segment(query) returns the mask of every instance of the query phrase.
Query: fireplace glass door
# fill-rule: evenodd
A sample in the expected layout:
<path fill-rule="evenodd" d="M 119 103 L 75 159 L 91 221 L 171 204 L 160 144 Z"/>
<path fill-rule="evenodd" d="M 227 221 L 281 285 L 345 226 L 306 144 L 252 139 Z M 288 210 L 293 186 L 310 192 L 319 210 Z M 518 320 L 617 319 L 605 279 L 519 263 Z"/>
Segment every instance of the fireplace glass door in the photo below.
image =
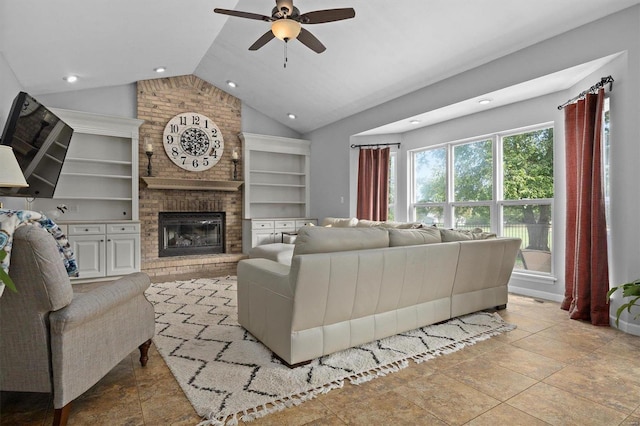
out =
<path fill-rule="evenodd" d="M 159 217 L 159 257 L 193 255 L 205 254 L 224 253 L 224 240 L 225 218 L 225 212 L 160 212 Z"/>

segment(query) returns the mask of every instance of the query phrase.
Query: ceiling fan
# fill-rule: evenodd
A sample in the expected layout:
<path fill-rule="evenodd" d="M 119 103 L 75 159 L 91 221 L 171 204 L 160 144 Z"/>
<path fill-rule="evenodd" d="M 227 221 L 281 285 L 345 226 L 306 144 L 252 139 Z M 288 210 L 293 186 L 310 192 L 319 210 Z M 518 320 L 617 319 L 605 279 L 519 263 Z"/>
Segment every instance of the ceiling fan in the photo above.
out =
<path fill-rule="evenodd" d="M 249 47 L 249 50 L 258 50 L 275 37 L 286 42 L 293 39 L 297 39 L 306 46 L 317 53 L 322 53 L 326 48 L 313 34 L 304 28 L 302 28 L 302 24 L 317 24 L 338 21 L 355 17 L 355 10 L 351 8 L 328 9 L 309 12 L 301 14 L 297 7 L 293 7 L 293 0 L 276 0 L 276 7 L 273 8 L 271 16 L 267 16 L 254 13 L 225 9 L 215 8 L 213 12 L 232 16 L 263 21 L 271 22 L 271 29 L 263 35 Z"/>

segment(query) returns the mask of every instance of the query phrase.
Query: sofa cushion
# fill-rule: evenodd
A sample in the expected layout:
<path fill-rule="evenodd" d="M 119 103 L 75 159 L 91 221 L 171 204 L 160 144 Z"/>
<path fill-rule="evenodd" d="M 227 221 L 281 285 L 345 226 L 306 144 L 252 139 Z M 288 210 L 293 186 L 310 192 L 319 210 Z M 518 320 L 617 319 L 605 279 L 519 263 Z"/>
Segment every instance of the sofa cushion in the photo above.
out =
<path fill-rule="evenodd" d="M 419 228 L 423 225 L 417 221 L 417 223 L 407 222 L 380 221 L 376 221 L 363 219 L 359 219 L 356 225 L 358 227 L 382 227 L 386 228 L 409 229 Z"/>
<path fill-rule="evenodd" d="M 491 233 L 485 232 L 480 228 L 476 228 L 472 230 L 441 229 L 440 229 L 442 240 L 442 242 L 462 241 L 467 240 L 478 240 L 491 238 L 495 238 L 497 237 L 495 233 Z"/>
<path fill-rule="evenodd" d="M 393 229 L 395 228 L 388 229 L 389 235 L 389 244 L 391 247 L 400 246 L 405 246 L 427 244 L 438 243 L 442 242 L 441 234 L 439 229 L 432 227 L 425 227 L 427 228 L 415 229 Z"/>
<path fill-rule="evenodd" d="M 327 217 L 323 219 L 323 220 L 321 225 L 325 227 L 354 227 L 358 224 L 358 219 L 354 217 L 350 218 L 343 218 Z"/>
<path fill-rule="evenodd" d="M 358 227 L 364 227 L 362 228 L 379 226 L 384 222 L 364 219 L 359 219 L 356 225 Z"/>
<path fill-rule="evenodd" d="M 389 235 L 387 229 L 377 228 L 359 228 L 353 227 L 349 228 L 329 227 L 303 227 L 298 232 L 293 255 L 317 253 L 324 253 L 344 251 L 368 249 L 381 248 L 389 246 Z"/>
<path fill-rule="evenodd" d="M 417 229 L 422 227 L 422 224 L 418 222 L 396 222 L 389 221 L 385 222 L 382 222 L 380 226 L 387 228 L 404 229 Z"/>
<path fill-rule="evenodd" d="M 271 244 L 258 245 L 249 250 L 249 258 L 264 258 L 290 266 L 294 248 L 294 244 L 280 243 L 273 243 Z"/>

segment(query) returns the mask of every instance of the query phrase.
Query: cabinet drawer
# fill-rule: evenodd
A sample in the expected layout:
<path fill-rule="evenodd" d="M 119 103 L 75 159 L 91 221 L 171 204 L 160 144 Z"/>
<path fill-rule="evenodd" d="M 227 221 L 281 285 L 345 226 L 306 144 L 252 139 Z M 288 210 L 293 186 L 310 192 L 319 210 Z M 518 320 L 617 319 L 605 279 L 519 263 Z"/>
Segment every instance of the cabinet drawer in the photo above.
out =
<path fill-rule="evenodd" d="M 106 228 L 106 224 L 68 224 L 68 235 L 88 235 L 105 234 Z"/>
<path fill-rule="evenodd" d="M 274 227 L 274 221 L 263 221 L 257 220 L 259 221 L 252 221 L 252 229 L 273 229 Z"/>
<path fill-rule="evenodd" d="M 140 223 L 121 223 L 119 224 L 107 224 L 107 234 L 119 234 L 140 233 Z"/>
<path fill-rule="evenodd" d="M 275 228 L 281 230 L 295 230 L 295 221 L 291 220 L 276 220 L 275 223 Z"/>
<path fill-rule="evenodd" d="M 317 220 L 315 219 L 307 219 L 303 220 L 297 220 L 295 221 L 295 225 L 296 229 L 298 229 L 302 227 L 310 224 L 315 225 L 317 225 Z"/>

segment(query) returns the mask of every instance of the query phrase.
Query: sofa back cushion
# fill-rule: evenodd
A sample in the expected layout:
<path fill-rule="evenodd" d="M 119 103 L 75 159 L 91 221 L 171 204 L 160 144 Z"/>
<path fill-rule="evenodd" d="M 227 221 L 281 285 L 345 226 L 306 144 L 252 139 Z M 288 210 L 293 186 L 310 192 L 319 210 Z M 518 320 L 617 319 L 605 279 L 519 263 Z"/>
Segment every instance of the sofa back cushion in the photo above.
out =
<path fill-rule="evenodd" d="M 377 228 L 360 228 L 352 227 L 348 228 L 332 227 L 308 227 L 304 226 L 298 231 L 298 235 L 296 239 L 293 255 L 336 252 L 344 251 L 368 249 L 381 248 L 389 246 L 389 235 L 387 229 Z"/>
<path fill-rule="evenodd" d="M 358 224 L 358 219 L 354 217 L 348 218 L 343 218 L 327 217 L 323 219 L 321 225 L 324 227 L 354 227 Z"/>
<path fill-rule="evenodd" d="M 427 228 L 413 229 L 396 229 L 392 228 L 388 229 L 389 235 L 389 244 L 391 247 L 400 246 L 419 245 L 424 244 L 438 243 L 442 242 L 440 230 L 434 227 L 425 227 Z"/>
<path fill-rule="evenodd" d="M 483 239 L 496 238 L 496 233 L 491 233 L 485 232 L 480 228 L 476 228 L 472 230 L 441 229 L 440 229 L 442 241 L 443 242 L 463 241 L 468 240 L 479 240 Z"/>
<path fill-rule="evenodd" d="M 375 221 L 371 220 L 359 219 L 356 225 L 358 227 L 381 227 L 386 228 L 409 229 L 419 228 L 423 225 L 418 222 L 404 222 L 382 221 Z"/>

